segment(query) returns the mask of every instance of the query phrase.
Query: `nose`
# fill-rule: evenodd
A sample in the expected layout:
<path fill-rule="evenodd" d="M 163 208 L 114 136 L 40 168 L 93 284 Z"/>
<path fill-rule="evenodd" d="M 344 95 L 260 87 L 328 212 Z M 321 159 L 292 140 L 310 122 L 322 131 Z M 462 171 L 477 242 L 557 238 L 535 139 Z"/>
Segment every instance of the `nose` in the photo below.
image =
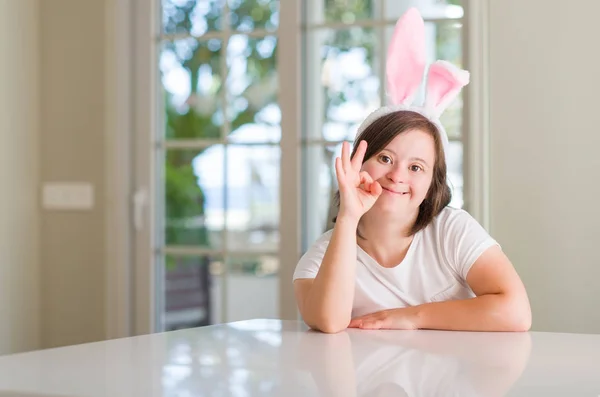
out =
<path fill-rule="evenodd" d="M 395 165 L 395 166 L 391 168 L 387 175 L 386 175 L 389 180 L 394 183 L 405 183 L 408 176 L 407 172 L 404 168 L 399 165 Z"/>

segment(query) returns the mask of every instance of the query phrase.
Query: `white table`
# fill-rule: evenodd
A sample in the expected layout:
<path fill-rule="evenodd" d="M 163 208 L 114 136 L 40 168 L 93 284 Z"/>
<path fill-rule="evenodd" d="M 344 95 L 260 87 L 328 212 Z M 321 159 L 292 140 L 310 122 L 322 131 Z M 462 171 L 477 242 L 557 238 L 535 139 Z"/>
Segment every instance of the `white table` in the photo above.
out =
<path fill-rule="evenodd" d="M 40 351 L 0 357 L 0 396 L 82 396 L 139 397 L 162 396 L 468 396 L 600 396 L 600 335 L 540 333 L 474 333 L 431 331 L 371 331 L 349 330 L 333 335 L 322 334 L 307 330 L 301 323 L 275 320 L 248 321 Z"/>

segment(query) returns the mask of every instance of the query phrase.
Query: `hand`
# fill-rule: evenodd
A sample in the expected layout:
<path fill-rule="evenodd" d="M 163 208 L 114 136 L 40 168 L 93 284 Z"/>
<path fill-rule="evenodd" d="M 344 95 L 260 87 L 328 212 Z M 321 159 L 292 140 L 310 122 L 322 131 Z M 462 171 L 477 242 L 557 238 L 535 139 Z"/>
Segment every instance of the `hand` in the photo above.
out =
<path fill-rule="evenodd" d="M 385 329 L 408 330 L 414 330 L 418 329 L 417 317 L 416 312 L 413 308 L 399 308 L 380 311 L 352 319 L 348 327 L 349 328 L 372 329 Z"/>
<path fill-rule="evenodd" d="M 357 220 L 372 207 L 375 202 L 382 192 L 382 187 L 377 181 L 373 181 L 372 177 L 365 171 L 360 171 L 366 150 L 367 146 L 366 141 L 361 141 L 353 158 L 350 160 L 349 149 L 349 145 L 346 141 L 342 145 L 342 156 L 336 158 L 335 166 L 340 194 L 340 204 L 339 217 L 348 216 Z"/>

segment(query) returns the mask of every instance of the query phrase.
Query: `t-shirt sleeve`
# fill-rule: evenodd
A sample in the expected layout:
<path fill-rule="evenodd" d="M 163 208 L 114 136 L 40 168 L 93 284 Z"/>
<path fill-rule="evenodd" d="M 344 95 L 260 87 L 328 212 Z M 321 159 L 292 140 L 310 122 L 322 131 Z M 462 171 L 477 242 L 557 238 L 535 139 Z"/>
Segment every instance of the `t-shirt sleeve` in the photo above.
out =
<path fill-rule="evenodd" d="M 472 266 L 484 251 L 495 245 L 499 245 L 479 223 L 467 212 L 463 210 L 458 210 L 446 219 L 444 234 L 445 245 L 444 245 L 446 258 L 456 273 L 461 279 L 466 281 L 467 275 Z"/>
<path fill-rule="evenodd" d="M 293 280 L 304 278 L 315 278 L 317 274 L 329 243 L 332 231 L 328 231 L 318 239 L 313 244 L 302 256 L 297 264 L 293 276 Z"/>

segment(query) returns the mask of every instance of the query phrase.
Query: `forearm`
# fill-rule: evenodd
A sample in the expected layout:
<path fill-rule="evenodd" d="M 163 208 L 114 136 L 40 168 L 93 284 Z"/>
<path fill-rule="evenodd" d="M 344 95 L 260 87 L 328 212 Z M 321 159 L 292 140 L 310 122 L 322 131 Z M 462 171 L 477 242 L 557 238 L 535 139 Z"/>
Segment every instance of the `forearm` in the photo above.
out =
<path fill-rule="evenodd" d="M 346 328 L 350 321 L 354 295 L 357 252 L 356 243 L 356 230 L 358 222 L 351 219 L 338 218 L 330 241 L 318 273 L 305 300 L 303 317 L 310 326 L 325 332 L 337 332 Z"/>
<path fill-rule="evenodd" d="M 465 300 L 458 300 L 430 303 L 408 308 L 416 318 L 418 328 L 425 329 L 475 331 L 528 331 L 531 324 L 531 315 L 529 307 L 523 308 L 520 300 L 505 294 L 488 294 Z"/>

